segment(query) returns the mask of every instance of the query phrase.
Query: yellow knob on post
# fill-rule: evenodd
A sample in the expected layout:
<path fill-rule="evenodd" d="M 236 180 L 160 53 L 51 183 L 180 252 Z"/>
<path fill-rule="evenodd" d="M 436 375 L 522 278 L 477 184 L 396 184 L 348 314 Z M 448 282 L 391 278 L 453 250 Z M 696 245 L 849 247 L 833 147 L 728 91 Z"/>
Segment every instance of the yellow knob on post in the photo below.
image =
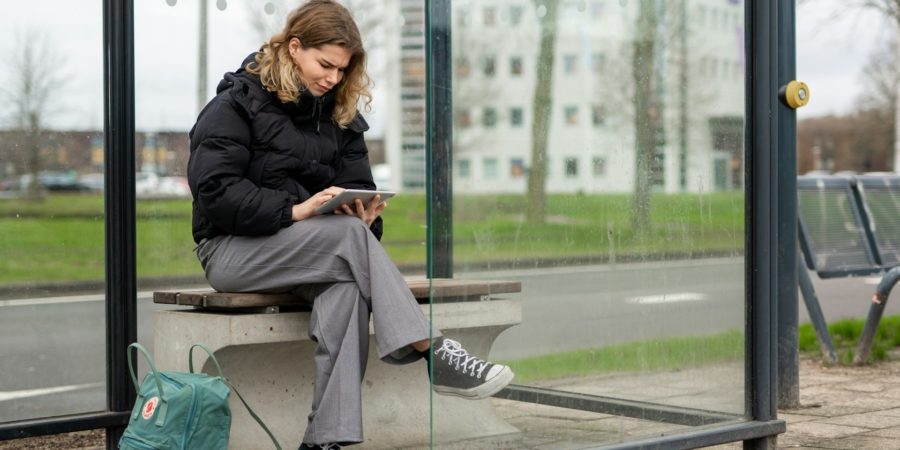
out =
<path fill-rule="evenodd" d="M 780 89 L 781 98 L 791 109 L 796 109 L 805 105 L 809 102 L 810 94 L 809 88 L 805 82 L 793 80 Z"/>

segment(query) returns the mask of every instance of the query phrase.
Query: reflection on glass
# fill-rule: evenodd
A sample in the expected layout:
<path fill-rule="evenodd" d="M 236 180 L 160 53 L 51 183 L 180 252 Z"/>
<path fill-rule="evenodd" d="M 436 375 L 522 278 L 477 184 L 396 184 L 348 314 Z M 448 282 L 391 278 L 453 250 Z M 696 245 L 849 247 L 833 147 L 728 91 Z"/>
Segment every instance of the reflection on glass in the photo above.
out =
<path fill-rule="evenodd" d="M 743 1 L 559 1 L 496 0 L 488 2 L 452 1 L 453 119 L 453 254 L 455 277 L 521 281 L 522 293 L 498 297 L 519 301 L 522 320 L 498 335 L 489 357 L 512 365 L 518 386 L 491 403 L 499 420 L 520 430 L 497 441 L 503 427 L 476 446 L 484 448 L 550 443 L 565 448 L 616 443 L 689 430 L 694 427 L 744 418 L 744 150 L 743 145 L 744 99 Z M 437 446 L 453 442 L 449 421 L 435 403 L 433 430 Z M 475 334 L 459 330 L 461 342 Z M 480 61 L 480 71 L 469 68 L 470 61 Z"/>
<path fill-rule="evenodd" d="M 103 223 L 103 93 L 101 1 L 51 1 L 32 3 L 6 3 L 0 21 L 0 51 L 6 64 L 0 78 L 0 282 L 0 349 L 3 360 L 0 376 L 0 422 L 14 421 L 103 410 L 105 406 L 105 367 L 103 283 L 104 270 Z"/>

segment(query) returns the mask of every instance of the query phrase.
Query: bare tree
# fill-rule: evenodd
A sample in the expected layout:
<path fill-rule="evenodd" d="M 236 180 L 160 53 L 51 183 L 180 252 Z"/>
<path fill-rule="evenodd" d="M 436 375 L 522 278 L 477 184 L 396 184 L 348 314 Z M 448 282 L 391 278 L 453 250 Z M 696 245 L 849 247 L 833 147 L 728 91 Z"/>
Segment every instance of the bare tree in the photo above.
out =
<path fill-rule="evenodd" d="M 896 36 L 881 47 L 875 50 L 869 57 L 868 61 L 861 74 L 861 80 L 863 84 L 863 90 L 857 100 L 859 109 L 877 108 L 891 113 L 895 112 L 896 105 L 898 100 L 897 86 L 900 86 L 900 59 L 898 55 L 900 51 L 900 43 Z"/>
<path fill-rule="evenodd" d="M 557 30 L 559 2 L 554 0 L 534 0 L 536 8 L 544 13 L 540 18 L 540 46 L 536 66 L 537 77 L 533 100 L 532 144 L 531 155 L 531 166 L 528 174 L 526 218 L 529 223 L 543 223 L 545 218 L 547 157 L 547 149 L 552 108 L 552 79 L 555 56 L 555 46 Z"/>
<path fill-rule="evenodd" d="M 10 120 L 13 129 L 21 133 L 23 145 L 27 160 L 24 168 L 26 173 L 31 174 L 31 180 L 27 190 L 28 197 L 40 198 L 40 187 L 38 176 L 43 166 L 41 152 L 43 132 L 50 117 L 59 111 L 59 94 L 63 91 L 66 79 L 63 73 L 64 61 L 46 35 L 32 29 L 28 29 L 19 35 L 8 60 L 10 83 L 0 88 L 0 93 L 9 107 Z"/>
<path fill-rule="evenodd" d="M 634 85 L 634 125 L 636 158 L 634 194 L 632 201 L 632 216 L 631 223 L 635 232 L 642 232 L 648 230 L 650 225 L 651 181 L 652 164 L 659 136 L 662 107 L 654 85 L 655 71 L 657 28 L 658 23 L 657 19 L 656 0 L 641 0 L 636 21 L 636 30 L 631 68 Z"/>
<path fill-rule="evenodd" d="M 858 0 L 856 1 L 851 1 L 850 4 L 860 6 L 864 8 L 875 9 L 896 22 L 900 26 L 900 0 Z"/>

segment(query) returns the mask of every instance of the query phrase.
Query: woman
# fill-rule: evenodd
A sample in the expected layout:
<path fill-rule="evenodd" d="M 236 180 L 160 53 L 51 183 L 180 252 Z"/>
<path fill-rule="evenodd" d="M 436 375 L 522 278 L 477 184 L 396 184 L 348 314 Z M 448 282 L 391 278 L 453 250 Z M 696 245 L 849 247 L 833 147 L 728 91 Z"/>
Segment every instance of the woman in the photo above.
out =
<path fill-rule="evenodd" d="M 193 196 L 193 237 L 198 244 L 197 253 L 211 286 L 220 291 L 293 292 L 313 302 L 309 335 L 317 343 L 314 399 L 301 449 L 326 448 L 362 442 L 361 385 L 368 353 L 368 321 L 372 314 L 379 357 L 389 363 L 408 363 L 421 359 L 434 361 L 432 382 L 435 392 L 469 398 L 486 398 L 506 386 L 514 376 L 509 368 L 470 356 L 457 342 L 444 338 L 430 326 L 402 277 L 380 245 L 383 204 L 376 195 L 367 205 L 358 200 L 328 215 L 316 215 L 316 208 L 346 188 L 375 189 L 363 136 L 368 127 L 356 108 L 360 99 L 370 100 L 365 64 L 366 57 L 357 28 L 348 10 L 332 0 L 312 0 L 289 14 L 285 28 L 244 61 L 240 70 L 226 74 L 217 89 L 217 96 L 204 108 L 191 132 L 191 155 L 187 172 Z"/>

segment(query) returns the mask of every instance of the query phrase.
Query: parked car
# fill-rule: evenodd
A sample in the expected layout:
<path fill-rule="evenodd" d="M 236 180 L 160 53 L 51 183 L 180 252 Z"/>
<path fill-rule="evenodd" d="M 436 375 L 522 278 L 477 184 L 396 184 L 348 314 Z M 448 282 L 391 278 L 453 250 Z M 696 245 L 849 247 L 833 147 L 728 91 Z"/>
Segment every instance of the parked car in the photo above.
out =
<path fill-rule="evenodd" d="M 81 186 L 85 190 L 93 192 L 103 192 L 105 184 L 105 175 L 102 173 L 89 173 L 87 174 L 83 174 L 79 177 L 78 181 Z"/>
<path fill-rule="evenodd" d="M 191 193 L 188 182 L 187 177 L 171 176 L 160 178 L 156 190 L 156 194 L 161 196 L 184 197 L 190 197 Z"/>
<path fill-rule="evenodd" d="M 135 176 L 135 192 L 137 196 L 152 196 L 156 194 L 159 186 L 160 178 L 156 173 L 150 172 L 137 172 Z"/>

